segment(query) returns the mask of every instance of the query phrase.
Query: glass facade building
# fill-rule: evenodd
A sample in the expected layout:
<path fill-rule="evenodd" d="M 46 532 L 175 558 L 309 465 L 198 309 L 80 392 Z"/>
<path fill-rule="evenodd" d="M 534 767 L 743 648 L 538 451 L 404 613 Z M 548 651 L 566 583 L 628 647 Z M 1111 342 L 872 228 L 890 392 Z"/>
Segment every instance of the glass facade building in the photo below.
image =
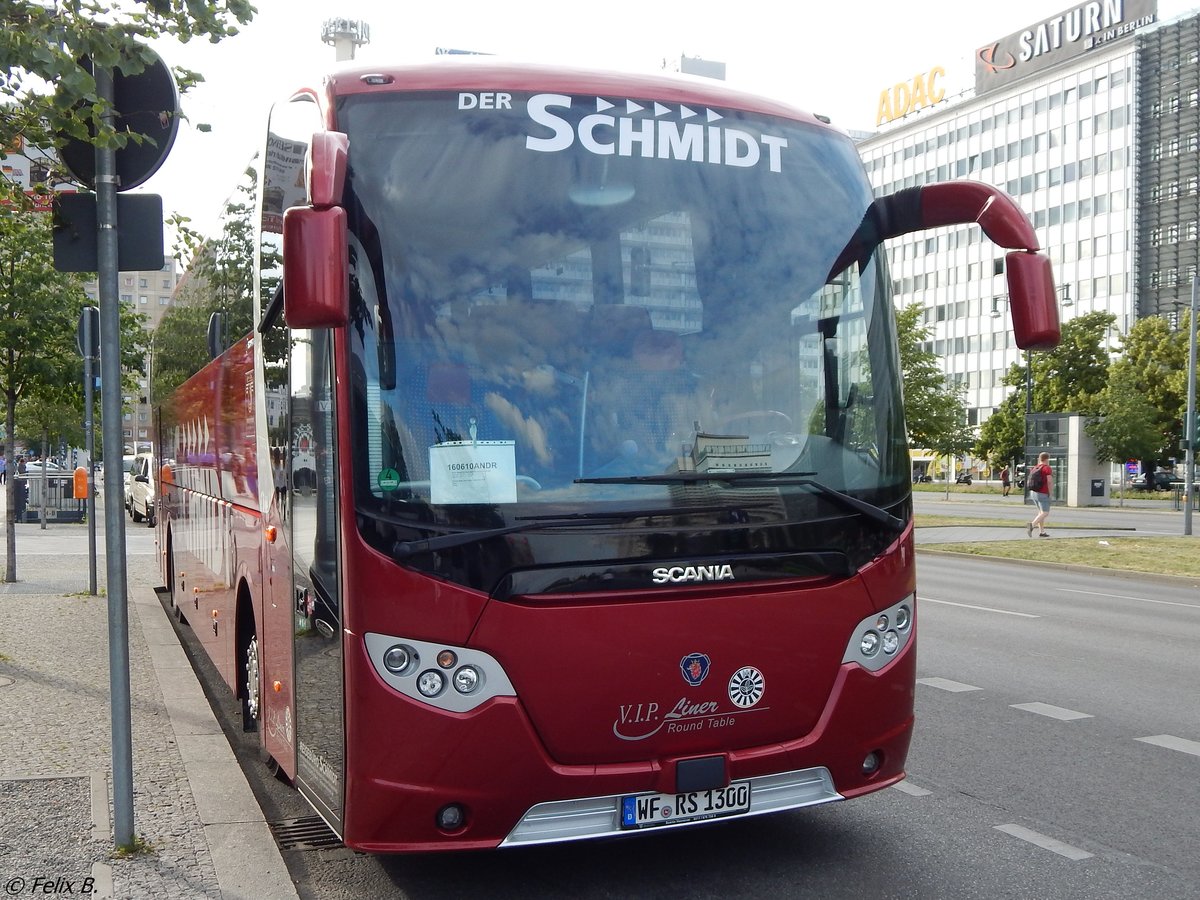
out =
<path fill-rule="evenodd" d="M 858 144 L 877 194 L 953 179 L 976 179 L 1005 189 L 1031 217 L 1039 239 L 1053 261 L 1064 321 L 1096 310 L 1113 314 L 1121 335 L 1142 315 L 1171 314 L 1188 298 L 1197 263 L 1197 231 L 1200 214 L 1200 18 L 1195 14 L 1166 23 L 1154 22 L 1152 12 L 1126 29 L 1115 28 L 1087 49 L 1026 76 L 981 90 L 958 96 L 896 122 Z M 970 425 L 981 425 L 1010 390 L 1000 380 L 1021 357 L 1010 333 L 1002 251 L 984 239 L 978 227 L 958 228 L 903 239 L 890 246 L 891 274 L 898 306 L 921 303 L 931 330 L 932 349 L 943 359 L 948 376 L 964 387 Z M 996 45 L 977 54 L 988 64 Z"/>

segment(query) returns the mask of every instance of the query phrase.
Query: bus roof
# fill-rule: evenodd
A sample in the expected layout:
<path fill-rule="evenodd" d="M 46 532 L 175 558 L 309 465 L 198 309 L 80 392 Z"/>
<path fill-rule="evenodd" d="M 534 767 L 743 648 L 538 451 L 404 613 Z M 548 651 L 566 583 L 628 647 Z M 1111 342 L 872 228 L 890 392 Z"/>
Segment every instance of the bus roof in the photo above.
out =
<path fill-rule="evenodd" d="M 553 91 L 706 105 L 783 117 L 839 132 L 843 130 L 814 115 L 777 100 L 736 90 L 711 79 L 672 73 L 631 73 L 540 64 L 522 64 L 483 57 L 443 59 L 421 64 L 386 66 L 347 65 L 326 77 L 326 99 L 379 92 L 414 91 Z"/>

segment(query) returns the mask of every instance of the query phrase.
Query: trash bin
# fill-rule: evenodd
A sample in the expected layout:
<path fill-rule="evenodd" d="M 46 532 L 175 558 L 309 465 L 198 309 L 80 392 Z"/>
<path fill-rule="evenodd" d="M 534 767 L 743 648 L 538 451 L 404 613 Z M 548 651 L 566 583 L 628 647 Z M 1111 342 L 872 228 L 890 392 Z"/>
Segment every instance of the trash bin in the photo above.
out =
<path fill-rule="evenodd" d="M 1094 498 L 1105 497 L 1105 480 L 1101 478 L 1099 479 L 1091 479 L 1090 482 L 1091 491 L 1090 496 Z"/>
<path fill-rule="evenodd" d="M 18 477 L 15 481 L 14 489 L 15 511 L 15 522 L 23 522 L 28 500 L 28 486 L 25 479 Z"/>

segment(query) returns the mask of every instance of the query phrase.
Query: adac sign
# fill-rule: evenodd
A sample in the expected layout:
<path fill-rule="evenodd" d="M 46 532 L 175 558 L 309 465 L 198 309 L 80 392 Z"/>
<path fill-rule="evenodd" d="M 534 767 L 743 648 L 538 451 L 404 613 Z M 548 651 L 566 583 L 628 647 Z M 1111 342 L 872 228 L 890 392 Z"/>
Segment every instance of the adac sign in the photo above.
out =
<path fill-rule="evenodd" d="M 1127 38 L 1137 30 L 1157 21 L 1157 0 L 1089 0 L 978 49 L 975 61 L 975 91 L 978 95 L 1022 79 L 1096 48 Z"/>
<path fill-rule="evenodd" d="M 945 70 L 940 66 L 936 66 L 927 71 L 916 75 L 909 81 L 897 83 L 891 88 L 881 92 L 878 107 L 876 125 L 880 125 L 902 118 L 910 113 L 935 104 L 944 99 L 945 92 L 940 82 L 945 78 Z"/>

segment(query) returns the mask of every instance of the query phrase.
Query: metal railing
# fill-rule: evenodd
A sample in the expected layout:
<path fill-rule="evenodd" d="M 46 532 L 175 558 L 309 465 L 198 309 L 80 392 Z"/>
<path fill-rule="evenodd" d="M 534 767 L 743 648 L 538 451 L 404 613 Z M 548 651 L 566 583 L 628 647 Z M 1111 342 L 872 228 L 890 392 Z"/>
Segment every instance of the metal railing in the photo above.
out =
<path fill-rule="evenodd" d="M 1183 509 L 1184 485 L 1175 485 L 1173 488 L 1173 509 L 1178 510 Z M 1200 484 L 1193 484 L 1192 502 L 1191 506 L 1193 510 L 1200 510 Z"/>
<path fill-rule="evenodd" d="M 16 522 L 36 523 L 41 521 L 41 515 L 44 507 L 47 520 L 61 523 L 84 522 L 86 513 L 86 500 L 74 499 L 74 476 L 72 472 L 36 472 L 16 476 Z"/>

